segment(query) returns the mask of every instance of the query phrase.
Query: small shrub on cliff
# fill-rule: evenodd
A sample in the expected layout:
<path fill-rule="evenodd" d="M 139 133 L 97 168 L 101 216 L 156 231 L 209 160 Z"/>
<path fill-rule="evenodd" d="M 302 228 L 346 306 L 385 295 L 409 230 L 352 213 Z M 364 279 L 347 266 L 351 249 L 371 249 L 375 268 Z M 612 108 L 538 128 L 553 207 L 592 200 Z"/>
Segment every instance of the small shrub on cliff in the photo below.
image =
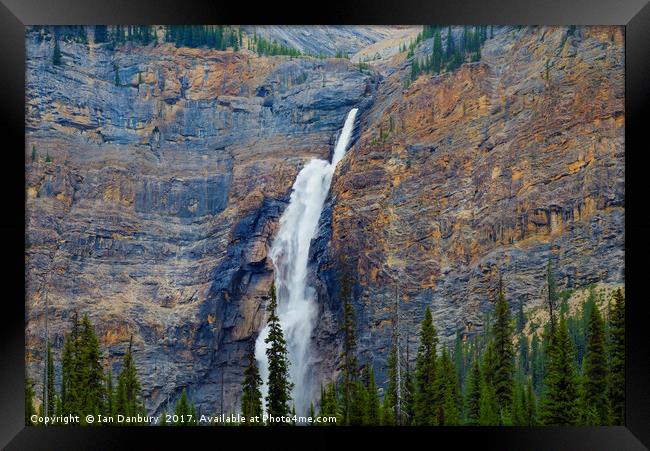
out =
<path fill-rule="evenodd" d="M 58 39 L 55 39 L 55 43 L 52 60 L 54 66 L 55 65 L 60 65 L 61 63 L 61 53 L 59 45 Z"/>

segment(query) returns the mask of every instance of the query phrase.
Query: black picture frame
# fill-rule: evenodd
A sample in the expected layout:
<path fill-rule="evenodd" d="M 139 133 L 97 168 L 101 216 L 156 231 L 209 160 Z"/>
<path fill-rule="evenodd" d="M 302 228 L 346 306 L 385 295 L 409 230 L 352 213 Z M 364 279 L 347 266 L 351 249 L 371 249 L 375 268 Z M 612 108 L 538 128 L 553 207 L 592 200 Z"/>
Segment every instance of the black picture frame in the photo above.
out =
<path fill-rule="evenodd" d="M 644 159 L 650 87 L 650 5 L 647 0 L 559 0 L 543 1 L 523 0 L 401 1 L 365 0 L 349 4 L 329 1 L 321 5 L 269 3 L 265 6 L 232 2 L 185 0 L 110 1 L 106 0 L 0 0 L 0 37 L 3 67 L 0 78 L 4 150 L 2 175 L 0 181 L 4 209 L 0 226 L 6 265 L 2 272 L 4 301 L 2 306 L 0 394 L 0 444 L 8 449 L 114 449 L 127 443 L 135 444 L 135 435 L 146 435 L 150 449 L 156 441 L 168 444 L 179 437 L 186 445 L 196 443 L 196 436 L 223 444 L 226 439 L 247 439 L 246 448 L 255 439 L 268 440 L 270 429 L 224 428 L 195 428 L 190 432 L 182 428 L 122 428 L 24 427 L 24 315 L 25 299 L 24 242 L 25 230 L 24 129 L 25 25 L 106 24 L 415 24 L 624 25 L 626 39 L 625 56 L 626 63 L 625 192 L 626 199 L 625 230 L 625 277 L 627 305 L 626 344 L 626 425 L 618 427 L 502 427 L 467 427 L 420 429 L 369 428 L 361 431 L 350 428 L 290 428 L 283 430 L 300 447 L 324 444 L 323 438 L 336 440 L 352 432 L 364 433 L 379 443 L 387 438 L 406 439 L 407 446 L 416 446 L 415 432 L 430 445 L 448 443 L 455 448 L 500 449 L 635 450 L 650 447 L 650 352 L 647 343 L 647 301 L 644 297 L 645 260 L 650 253 L 650 220 L 644 194 Z"/>

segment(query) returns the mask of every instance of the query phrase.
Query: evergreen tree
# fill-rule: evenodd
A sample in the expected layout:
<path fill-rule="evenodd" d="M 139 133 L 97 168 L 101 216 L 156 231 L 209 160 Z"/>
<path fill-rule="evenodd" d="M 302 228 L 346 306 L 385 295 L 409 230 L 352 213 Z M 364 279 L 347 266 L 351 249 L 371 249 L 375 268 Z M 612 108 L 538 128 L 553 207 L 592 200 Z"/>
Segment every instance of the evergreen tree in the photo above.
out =
<path fill-rule="evenodd" d="M 458 400 L 458 384 L 455 369 L 446 348 L 442 352 L 437 368 L 438 372 L 436 384 L 438 388 L 438 398 L 436 410 L 437 422 L 438 425 L 459 425 Z"/>
<path fill-rule="evenodd" d="M 36 160 L 37 154 L 36 146 L 34 145 L 32 145 L 31 161 L 34 162 Z"/>
<path fill-rule="evenodd" d="M 530 362 L 531 382 L 536 393 L 540 393 L 542 387 L 544 376 L 544 353 L 542 349 L 538 335 L 535 333 L 532 338 L 531 343 Z"/>
<path fill-rule="evenodd" d="M 347 264 L 343 263 L 342 266 L 341 289 L 340 296 L 344 307 L 343 330 L 344 339 L 341 357 L 341 364 L 339 368 L 342 372 L 343 396 L 343 412 L 345 425 L 350 425 L 352 422 L 351 414 L 353 399 L 358 396 L 355 391 L 358 387 L 357 381 L 358 369 L 358 363 L 356 357 L 355 314 L 351 300 L 351 287 L 350 272 Z M 361 418 L 354 421 L 360 422 Z"/>
<path fill-rule="evenodd" d="M 526 391 L 526 399 L 524 417 L 526 426 L 536 426 L 536 407 L 537 403 L 535 393 L 533 389 L 532 379 L 529 378 L 528 381 Z"/>
<path fill-rule="evenodd" d="M 114 390 L 112 373 L 110 365 L 108 371 L 106 378 L 106 390 L 105 394 L 106 398 L 105 401 L 106 411 L 105 413 L 109 416 L 116 416 L 116 407 L 115 390 Z"/>
<path fill-rule="evenodd" d="M 380 405 L 374 372 L 371 366 L 367 363 L 365 373 L 368 378 L 367 386 L 368 400 L 368 404 L 366 424 L 376 426 L 380 424 Z"/>
<path fill-rule="evenodd" d="M 163 408 L 161 412 L 161 417 L 159 425 L 162 426 L 167 426 L 168 424 L 167 420 L 167 416 L 165 408 Z"/>
<path fill-rule="evenodd" d="M 609 395 L 612 411 L 612 420 L 613 424 L 620 425 L 624 424 L 625 416 L 625 300 L 622 290 L 619 288 L 614 294 L 614 305 L 609 320 L 609 341 L 608 345 L 610 378 L 609 379 Z"/>
<path fill-rule="evenodd" d="M 341 423 L 342 417 L 339 406 L 336 385 L 333 383 L 329 383 L 326 389 L 321 388 L 321 399 L 319 413 L 319 418 L 328 417 L 335 417 L 337 422 L 327 423 L 319 423 L 317 424 L 324 425 L 334 426 Z"/>
<path fill-rule="evenodd" d="M 580 419 L 578 401 L 578 388 L 573 363 L 573 351 L 564 319 L 560 317 L 560 323 L 555 332 L 551 334 L 551 339 L 548 349 L 548 366 L 544 380 L 545 390 L 541 405 L 541 422 L 545 425 L 576 425 Z"/>
<path fill-rule="evenodd" d="M 467 386 L 467 392 L 465 404 L 465 416 L 467 425 L 480 425 L 480 415 L 482 387 L 482 377 L 478 359 L 475 359 L 471 369 Z"/>
<path fill-rule="evenodd" d="M 36 412 L 33 404 L 34 392 L 31 379 L 26 379 L 25 384 L 25 425 L 29 426 L 33 425 L 31 418 Z"/>
<path fill-rule="evenodd" d="M 499 406 L 494 388 L 484 378 L 481 383 L 480 407 L 479 424 L 485 426 L 501 425 L 501 417 L 499 413 Z"/>
<path fill-rule="evenodd" d="M 132 416 L 141 412 L 142 406 L 139 400 L 140 385 L 132 355 L 132 336 L 124 358 L 121 372 L 118 378 L 117 390 L 116 409 L 117 413 L 128 416 Z"/>
<path fill-rule="evenodd" d="M 501 411 L 510 407 L 512 402 L 513 377 L 514 363 L 514 355 L 512 339 L 513 332 L 509 307 L 502 290 L 501 289 L 496 303 L 495 312 L 495 322 L 493 330 L 495 354 L 495 360 L 494 387 L 498 403 Z"/>
<path fill-rule="evenodd" d="M 275 416 L 287 416 L 289 413 L 289 402 L 291 399 L 291 390 L 293 386 L 289 377 L 289 365 L 287 348 L 277 311 L 277 303 L 275 287 L 276 286 L 272 285 L 269 294 L 270 298 L 268 323 L 269 327 L 269 334 L 265 341 L 268 346 L 266 352 L 268 360 L 269 373 L 268 378 L 268 394 L 266 398 L 267 414 Z"/>
<path fill-rule="evenodd" d="M 397 408 L 398 387 L 397 372 L 397 362 L 398 356 L 396 343 L 393 343 L 388 358 L 388 381 L 387 388 L 384 392 L 383 403 L 383 408 L 382 425 L 392 425 L 397 424 Z"/>
<path fill-rule="evenodd" d="M 245 425 L 256 425 L 252 420 L 257 416 L 262 417 L 262 394 L 260 388 L 262 382 L 256 362 L 252 345 L 249 352 L 249 363 L 244 372 L 244 380 L 242 384 L 242 392 L 241 407 L 242 413 L 245 417 Z"/>
<path fill-rule="evenodd" d="M 429 307 L 427 307 L 424 319 L 421 326 L 420 339 L 420 343 L 416 358 L 416 387 L 415 410 L 415 424 L 420 425 L 432 425 L 436 423 L 436 410 L 438 391 L 435 384 L 436 378 L 436 359 L 437 333 L 433 324 L 432 317 Z"/>
<path fill-rule="evenodd" d="M 555 317 L 554 313 L 555 307 L 557 300 L 557 289 L 555 279 L 552 268 L 551 259 L 549 258 L 547 265 L 547 303 L 549 311 L 549 320 L 551 336 L 553 336 L 555 332 Z"/>
<path fill-rule="evenodd" d="M 610 408 L 607 390 L 608 386 L 608 373 L 604 326 L 598 307 L 594 306 L 591 310 L 587 331 L 587 345 L 586 349 L 583 393 L 582 399 L 583 405 L 582 409 L 585 416 L 585 422 L 590 425 L 610 425 Z"/>
<path fill-rule="evenodd" d="M 61 53 L 58 38 L 54 38 L 55 43 L 54 48 L 53 55 L 52 59 L 53 65 L 60 65 L 61 63 Z"/>
<path fill-rule="evenodd" d="M 184 388 L 181 393 L 179 400 L 175 403 L 174 410 L 174 414 L 176 417 L 174 424 L 176 426 L 180 426 L 188 424 L 190 421 L 191 409 L 185 388 Z"/>
<path fill-rule="evenodd" d="M 95 26 L 94 27 L 94 41 L 96 44 L 108 42 L 108 29 L 106 25 L 97 25 Z"/>
<path fill-rule="evenodd" d="M 436 29 L 434 35 L 433 47 L 432 52 L 432 68 L 435 74 L 441 71 L 443 60 L 443 56 L 442 43 L 440 31 L 436 26 Z"/>
<path fill-rule="evenodd" d="M 54 365 L 52 353 L 51 343 L 48 339 L 46 354 L 46 364 L 44 376 L 43 393 L 42 398 L 43 402 L 47 402 L 48 409 L 46 414 L 49 416 L 56 416 L 56 401 L 55 380 Z M 47 390 L 45 390 L 46 385 L 44 381 L 47 381 Z"/>

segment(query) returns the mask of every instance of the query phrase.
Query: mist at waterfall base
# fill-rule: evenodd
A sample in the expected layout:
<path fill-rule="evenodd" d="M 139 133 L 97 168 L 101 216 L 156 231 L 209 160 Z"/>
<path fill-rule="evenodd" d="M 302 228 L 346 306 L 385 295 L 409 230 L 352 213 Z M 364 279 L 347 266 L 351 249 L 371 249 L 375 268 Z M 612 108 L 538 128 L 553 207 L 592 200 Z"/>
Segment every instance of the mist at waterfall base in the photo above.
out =
<path fill-rule="evenodd" d="M 280 219 L 279 231 L 272 245 L 270 254 L 275 270 L 274 277 L 278 303 L 278 315 L 287 345 L 290 377 L 294 385 L 292 393 L 292 401 L 299 415 L 305 414 L 309 407 L 313 393 L 313 380 L 309 376 L 309 368 L 312 363 L 311 346 L 311 336 L 314 326 L 316 307 L 314 298 L 315 290 L 307 285 L 307 267 L 310 244 L 316 233 L 318 224 L 337 164 L 344 156 L 351 138 L 358 109 L 354 108 L 348 114 L 334 150 L 331 163 L 320 159 L 312 159 L 298 174 L 293 186 L 289 204 Z M 265 341 L 268 335 L 268 326 L 265 326 L 256 340 L 255 355 L 263 382 L 262 391 L 264 402 L 267 394 L 268 364 L 266 353 L 267 345 Z"/>

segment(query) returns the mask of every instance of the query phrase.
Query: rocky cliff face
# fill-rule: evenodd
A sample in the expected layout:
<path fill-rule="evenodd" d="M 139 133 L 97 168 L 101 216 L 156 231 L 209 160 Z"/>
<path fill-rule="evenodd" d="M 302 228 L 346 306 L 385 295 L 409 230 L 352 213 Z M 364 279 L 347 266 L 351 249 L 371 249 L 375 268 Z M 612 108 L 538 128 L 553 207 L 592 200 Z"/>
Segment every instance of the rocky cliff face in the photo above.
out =
<path fill-rule="evenodd" d="M 131 334 L 149 411 L 158 410 L 168 397 L 174 400 L 185 386 L 202 411 L 213 412 L 223 402 L 229 410 L 238 398 L 245 353 L 264 319 L 264 299 L 272 279 L 272 265 L 266 254 L 296 175 L 306 160 L 314 157 L 327 158 L 344 118 L 351 107 L 368 108 L 376 82 L 345 60 L 291 59 L 284 57 L 261 58 L 251 54 L 176 48 L 167 44 L 110 51 L 92 44 L 61 43 L 62 66 L 52 66 L 52 42 L 28 34 L 26 175 L 27 179 L 27 357 L 31 375 L 41 372 L 45 293 L 48 293 L 50 333 L 56 349 L 60 349 L 74 313 L 88 313 L 109 353 L 108 362 L 117 366 Z"/>
<path fill-rule="evenodd" d="M 417 325 L 429 304 L 443 340 L 470 321 L 476 322 L 488 307 L 501 272 L 509 301 L 536 304 L 541 300 L 546 262 L 551 256 L 562 287 L 582 286 L 595 281 L 623 282 L 624 161 L 623 40 L 621 28 L 586 28 L 570 36 L 563 28 L 501 29 L 485 43 L 480 62 L 466 64 L 452 74 L 420 77 L 406 89 L 403 81 L 410 69 L 400 53 L 362 72 L 347 60 L 256 56 L 250 53 L 177 48 L 167 44 L 111 50 L 92 44 L 61 43 L 62 66 L 52 66 L 52 41 L 27 34 L 26 200 L 27 214 L 27 358 L 29 374 L 42 374 L 45 292 L 49 306 L 50 335 L 57 351 L 75 313 L 89 313 L 107 353 L 107 363 L 117 366 L 131 335 L 148 411 L 159 411 L 166 399 L 174 400 L 185 386 L 202 413 L 237 410 L 245 354 L 265 319 L 265 296 L 272 279 L 272 265 L 267 254 L 297 171 L 312 157 L 327 158 L 349 108 L 360 107 L 358 137 L 338 168 L 311 254 L 312 284 L 318 289 L 320 314 L 315 339 L 318 378 L 332 378 L 339 350 L 338 265 L 343 255 L 353 264 L 360 352 L 381 372 L 388 351 L 396 288 L 414 354 Z M 375 29 L 355 39 L 355 51 L 382 39 Z M 324 50 L 327 39 L 315 39 Z"/>
<path fill-rule="evenodd" d="M 342 254 L 352 262 L 358 283 L 356 290 L 360 352 L 382 373 L 390 346 L 396 295 L 400 298 L 402 337 L 411 337 L 411 357 L 417 349 L 416 337 L 426 306 L 430 306 L 442 342 L 448 342 L 469 323 L 480 324 L 483 312 L 490 310 L 501 274 L 507 298 L 513 304 L 538 305 L 544 299 L 545 269 L 550 258 L 561 288 L 578 288 L 594 282 L 624 282 L 624 84 L 623 37 L 621 28 L 584 28 L 572 36 L 566 28 L 501 29 L 485 43 L 480 62 L 466 64 L 452 74 L 422 76 L 406 89 L 402 82 L 409 70 L 403 67 L 381 81 L 373 107 L 363 117 L 361 137 L 341 164 L 331 191 L 330 209 L 312 259 L 325 319 L 341 316 L 336 265 Z M 331 356 L 338 355 L 336 320 L 320 322 L 319 336 L 324 374 L 334 373 Z"/>

